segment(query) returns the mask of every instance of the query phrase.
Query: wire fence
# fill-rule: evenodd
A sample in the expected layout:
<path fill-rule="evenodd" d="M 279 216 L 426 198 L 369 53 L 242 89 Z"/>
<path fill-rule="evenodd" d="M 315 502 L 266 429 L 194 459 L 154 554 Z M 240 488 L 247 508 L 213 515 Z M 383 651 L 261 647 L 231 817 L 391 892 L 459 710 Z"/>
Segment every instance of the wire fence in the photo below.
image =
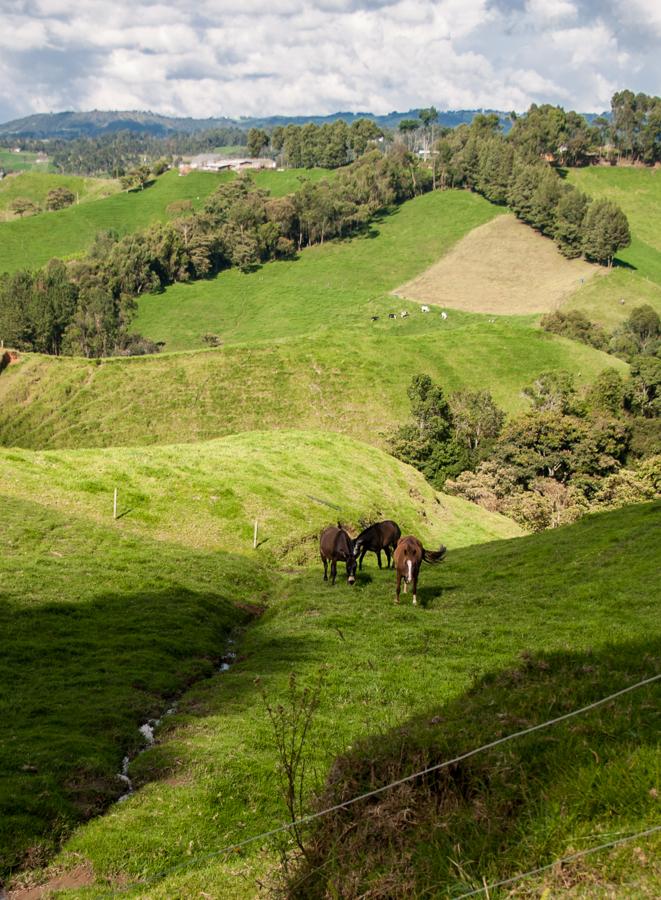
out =
<path fill-rule="evenodd" d="M 450 759 L 418 771 L 347 800 L 290 822 L 284 823 L 268 831 L 263 832 L 217 850 L 199 855 L 125 887 L 112 891 L 105 896 L 115 896 L 145 887 L 176 873 L 242 849 L 257 842 L 264 842 L 277 835 L 307 825 L 316 820 L 382 794 L 394 788 L 456 764 L 493 748 L 576 717 L 635 690 L 661 680 L 661 673 L 633 684 L 578 709 L 487 743 Z M 458 896 L 454 900 L 480 893 L 497 886 L 535 874 L 561 862 L 624 842 L 638 835 L 634 835 L 576 854 L 508 880 Z M 660 828 L 654 828 L 646 832 L 641 832 L 639 836 L 653 833 Z"/>

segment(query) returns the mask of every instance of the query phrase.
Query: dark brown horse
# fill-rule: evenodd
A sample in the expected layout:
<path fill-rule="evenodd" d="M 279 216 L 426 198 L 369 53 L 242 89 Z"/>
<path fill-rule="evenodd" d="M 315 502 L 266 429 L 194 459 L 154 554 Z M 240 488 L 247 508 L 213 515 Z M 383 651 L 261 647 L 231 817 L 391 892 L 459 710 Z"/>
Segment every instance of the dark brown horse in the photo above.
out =
<path fill-rule="evenodd" d="M 360 533 L 354 542 L 355 554 L 359 560 L 358 565 L 361 570 L 364 556 L 368 551 L 376 553 L 379 568 L 382 568 L 381 551 L 385 552 L 387 560 L 387 568 L 390 567 L 391 556 L 401 536 L 401 531 L 396 522 L 390 520 L 386 520 L 369 526 Z"/>
<path fill-rule="evenodd" d="M 417 583 L 420 567 L 423 561 L 432 564 L 436 564 L 444 558 L 447 551 L 442 544 L 438 551 L 430 551 L 425 549 L 420 541 L 415 536 L 405 536 L 400 539 L 394 553 L 394 566 L 396 570 L 396 603 L 399 603 L 401 580 L 405 579 L 404 590 L 406 594 L 408 584 L 412 584 L 413 605 L 417 605 Z"/>
<path fill-rule="evenodd" d="M 355 582 L 357 563 L 354 551 L 353 541 L 347 531 L 338 522 L 338 526 L 329 526 L 322 533 L 320 539 L 320 553 L 324 568 L 324 581 L 328 580 L 328 562 L 330 562 L 332 584 L 335 584 L 337 569 L 337 561 L 346 562 L 347 581 L 352 586 Z"/>

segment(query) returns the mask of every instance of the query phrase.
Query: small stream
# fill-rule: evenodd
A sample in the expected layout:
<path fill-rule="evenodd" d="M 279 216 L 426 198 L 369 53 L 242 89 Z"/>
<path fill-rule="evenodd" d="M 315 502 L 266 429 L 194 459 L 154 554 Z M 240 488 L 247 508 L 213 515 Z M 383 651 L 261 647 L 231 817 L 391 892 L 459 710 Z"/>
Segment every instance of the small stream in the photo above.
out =
<path fill-rule="evenodd" d="M 163 713 L 160 718 L 151 718 L 138 727 L 143 742 L 142 746 L 132 754 L 126 754 L 122 760 L 121 769 L 115 777 L 124 784 L 125 792 L 116 799 L 115 803 L 121 803 L 133 795 L 134 789 L 132 781 L 129 775 L 129 769 L 131 762 L 154 745 L 156 731 L 164 719 L 174 714 L 178 707 L 178 701 L 174 701 Z M 216 672 L 220 674 L 228 672 L 236 660 L 235 639 L 230 637 L 227 641 L 224 655 L 221 659 Z"/>

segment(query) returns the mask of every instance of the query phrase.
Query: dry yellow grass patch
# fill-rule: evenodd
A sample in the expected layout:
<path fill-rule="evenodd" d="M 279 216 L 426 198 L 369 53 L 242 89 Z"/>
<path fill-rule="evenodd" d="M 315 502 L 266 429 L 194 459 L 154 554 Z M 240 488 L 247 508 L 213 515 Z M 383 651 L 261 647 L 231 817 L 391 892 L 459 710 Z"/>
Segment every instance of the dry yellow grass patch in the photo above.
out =
<path fill-rule="evenodd" d="M 392 292 L 398 296 L 423 303 L 474 312 L 509 315 L 547 312 L 555 309 L 584 283 L 603 270 L 582 260 L 568 260 L 560 254 L 551 240 L 542 236 L 510 215 L 502 215 L 473 230 L 436 263 L 419 276 Z"/>

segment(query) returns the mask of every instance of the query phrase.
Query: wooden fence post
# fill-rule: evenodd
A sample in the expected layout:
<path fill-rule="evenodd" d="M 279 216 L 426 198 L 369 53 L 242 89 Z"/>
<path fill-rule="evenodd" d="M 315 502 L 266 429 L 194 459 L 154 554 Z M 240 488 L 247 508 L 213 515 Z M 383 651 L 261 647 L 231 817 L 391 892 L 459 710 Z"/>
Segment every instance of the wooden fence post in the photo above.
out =
<path fill-rule="evenodd" d="M 254 528 L 253 549 L 257 549 L 258 524 L 258 520 L 256 519 L 255 521 Z"/>
<path fill-rule="evenodd" d="M 118 492 L 116 487 L 114 490 L 113 511 L 113 519 L 117 519 L 117 496 Z"/>

